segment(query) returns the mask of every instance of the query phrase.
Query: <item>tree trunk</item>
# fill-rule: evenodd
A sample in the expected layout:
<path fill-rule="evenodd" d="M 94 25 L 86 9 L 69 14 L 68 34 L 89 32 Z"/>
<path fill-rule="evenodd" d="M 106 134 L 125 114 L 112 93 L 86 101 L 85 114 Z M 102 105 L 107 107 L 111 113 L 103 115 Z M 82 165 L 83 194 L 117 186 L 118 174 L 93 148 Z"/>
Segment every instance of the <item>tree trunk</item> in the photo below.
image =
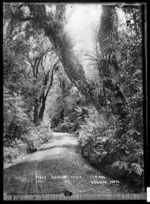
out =
<path fill-rule="evenodd" d="M 37 125 L 39 124 L 39 101 L 38 103 L 37 99 L 35 99 L 34 107 L 33 120 L 34 124 Z"/>
<path fill-rule="evenodd" d="M 101 24 L 99 34 L 99 42 L 101 47 L 102 59 L 108 63 L 107 66 L 108 69 L 112 69 L 112 63 L 115 71 L 116 67 L 119 69 L 117 59 L 116 61 L 115 55 L 115 51 L 113 47 L 113 42 L 115 38 L 116 42 L 118 38 L 117 28 L 115 20 L 117 19 L 114 6 L 107 5 L 103 5 L 103 12 L 101 18 Z M 114 82 L 113 83 L 112 77 L 108 75 L 103 82 L 104 87 L 108 90 L 108 89 L 112 92 L 114 97 L 116 98 L 115 110 L 116 111 L 112 113 L 115 114 L 119 116 L 120 131 L 119 129 L 118 134 L 119 138 L 126 130 L 127 126 L 127 118 L 128 112 L 126 106 L 126 101 L 125 97 L 120 88 L 119 85 Z M 110 61 L 112 57 L 113 55 L 114 57 L 114 62 Z"/>
<path fill-rule="evenodd" d="M 62 26 L 55 26 L 55 30 L 50 26 L 52 25 L 48 24 L 44 27 L 45 33 L 47 35 L 54 46 L 57 53 L 65 71 L 68 77 L 71 81 L 78 89 L 81 93 L 85 95 L 87 99 L 91 101 L 91 102 L 95 107 L 100 114 L 102 110 L 102 106 L 105 106 L 104 102 L 105 101 L 100 99 L 104 97 L 105 96 L 100 95 L 98 101 L 94 94 L 91 90 L 90 84 L 85 77 L 85 75 L 84 70 L 82 66 L 79 62 L 77 58 L 78 57 L 75 57 L 73 52 L 72 47 L 70 40 L 66 35 Z M 104 33 L 108 35 L 112 32 L 113 24 L 113 19 L 110 19 L 114 16 L 112 15 L 113 11 L 113 8 L 115 8 L 111 6 L 107 6 L 107 9 L 105 6 L 104 10 L 101 24 L 104 29 Z M 110 33 L 108 32 L 107 31 L 107 27 L 108 26 L 104 27 L 105 23 L 108 21 L 110 29 Z M 111 15 L 108 14 L 112 13 L 111 14 Z M 60 21 L 61 23 L 61 18 Z"/>
<path fill-rule="evenodd" d="M 38 117 L 40 122 L 42 122 L 45 108 L 46 100 L 46 98 L 44 98 L 43 97 L 42 102 L 39 112 L 39 116 Z"/>
<path fill-rule="evenodd" d="M 61 39 L 58 35 L 52 33 L 52 31 L 50 27 L 49 26 L 45 28 L 45 33 L 49 38 L 52 42 L 55 47 L 57 53 L 65 71 L 68 77 L 71 81 L 78 89 L 82 94 L 86 96 L 86 98 L 90 100 L 91 102 L 95 107 L 100 114 L 101 112 L 101 106 L 103 106 L 103 102 L 102 104 L 101 101 L 97 101 L 97 100 L 92 92 L 91 93 L 90 85 L 85 76 L 84 70 L 82 66 L 79 62 L 77 58 L 78 57 L 75 57 L 73 52 L 68 45 L 69 45 L 70 41 L 65 37 Z M 61 31 L 58 31 L 58 33 L 61 32 L 64 37 L 65 35 L 62 29 Z"/>

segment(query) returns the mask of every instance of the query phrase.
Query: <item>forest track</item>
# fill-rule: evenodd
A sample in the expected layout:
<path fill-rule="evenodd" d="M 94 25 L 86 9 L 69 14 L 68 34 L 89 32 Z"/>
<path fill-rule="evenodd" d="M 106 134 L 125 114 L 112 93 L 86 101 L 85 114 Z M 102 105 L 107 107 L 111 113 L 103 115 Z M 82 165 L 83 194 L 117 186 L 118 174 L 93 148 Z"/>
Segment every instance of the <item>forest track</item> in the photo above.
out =
<path fill-rule="evenodd" d="M 10 166 L 4 167 L 4 195 L 27 194 L 60 194 L 68 191 L 74 194 L 87 193 L 97 194 L 104 193 L 122 193 L 120 185 L 116 183 L 112 183 L 112 179 L 105 176 L 85 161 L 82 157 L 78 148 L 78 143 L 77 138 L 73 134 L 63 133 L 53 133 L 53 138 L 47 143 L 41 146 L 41 148 L 37 152 L 28 155 L 21 159 L 16 163 L 12 163 Z"/>

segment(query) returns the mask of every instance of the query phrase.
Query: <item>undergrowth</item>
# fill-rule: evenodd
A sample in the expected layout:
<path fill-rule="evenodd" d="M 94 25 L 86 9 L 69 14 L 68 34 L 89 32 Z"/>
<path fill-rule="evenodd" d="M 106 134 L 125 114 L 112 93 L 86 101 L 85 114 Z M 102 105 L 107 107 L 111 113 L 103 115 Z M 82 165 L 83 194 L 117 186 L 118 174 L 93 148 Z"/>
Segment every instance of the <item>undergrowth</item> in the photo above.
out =
<path fill-rule="evenodd" d="M 86 118 L 86 122 L 82 125 L 80 129 L 78 138 L 82 153 L 83 157 L 87 159 L 91 164 L 95 166 L 101 171 L 105 173 L 111 177 L 115 179 L 119 179 L 125 182 L 131 186 L 142 188 L 144 179 L 144 172 L 143 149 L 143 142 L 138 139 L 142 137 L 139 132 L 134 129 L 129 129 L 123 134 L 118 138 L 117 134 L 118 126 L 114 118 L 111 117 L 110 120 L 105 121 L 104 117 L 98 115 L 96 112 L 88 115 L 90 116 Z M 95 111 L 92 108 L 91 111 Z"/>
<path fill-rule="evenodd" d="M 43 123 L 41 125 L 29 128 L 27 133 L 24 134 L 20 136 L 20 139 L 15 139 L 15 140 L 11 142 L 11 147 L 9 144 L 4 147 L 3 152 L 4 152 L 3 157 L 4 162 L 9 163 L 13 162 L 11 161 L 21 156 L 23 156 L 27 154 L 32 153 L 32 149 L 30 148 L 38 149 L 36 150 L 40 149 L 41 145 L 48 142 L 52 137 L 52 132 L 47 124 Z"/>

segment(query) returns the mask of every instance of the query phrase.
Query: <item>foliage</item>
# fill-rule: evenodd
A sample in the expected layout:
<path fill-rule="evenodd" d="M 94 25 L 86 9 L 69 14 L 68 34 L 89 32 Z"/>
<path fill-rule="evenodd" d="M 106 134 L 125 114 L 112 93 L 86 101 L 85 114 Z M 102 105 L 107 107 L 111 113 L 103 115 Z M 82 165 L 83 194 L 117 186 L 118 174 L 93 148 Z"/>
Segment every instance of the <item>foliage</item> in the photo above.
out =
<path fill-rule="evenodd" d="M 26 154 L 26 146 L 23 142 L 18 140 L 16 143 L 17 144 L 12 146 L 14 147 L 4 147 L 3 150 L 3 161 L 6 163 L 11 163 L 12 161 L 13 160 L 20 156 L 22 156 Z"/>
<path fill-rule="evenodd" d="M 109 124 L 103 119 L 101 117 L 101 124 L 96 124 L 92 119 L 93 116 L 86 119 L 86 123 L 81 126 L 81 130 L 78 137 L 81 148 L 82 154 L 90 163 L 99 167 L 101 171 L 103 171 L 108 174 L 112 177 L 116 179 L 121 178 L 119 179 L 124 179 L 128 178 L 128 182 L 134 182 L 136 186 L 143 184 L 144 171 L 143 152 L 143 143 L 139 139 L 140 133 L 134 130 L 130 130 L 124 134 L 123 134 L 121 138 L 116 137 L 117 128 Z M 96 113 L 94 118 L 97 118 Z"/>
<path fill-rule="evenodd" d="M 64 132 L 68 132 L 72 133 L 78 130 L 79 130 L 80 127 L 88 113 L 88 109 L 84 107 L 78 106 L 77 105 L 76 109 L 75 109 L 69 113 L 68 112 L 68 116 L 64 117 L 63 121 L 59 123 L 58 127 L 60 131 Z"/>
<path fill-rule="evenodd" d="M 5 157 L 9 159 L 10 154 L 14 155 L 12 147 L 19 148 L 19 141 L 27 151 L 33 147 L 38 149 L 40 145 L 48 141 L 51 137 L 52 133 L 48 126 L 41 123 L 43 119 L 47 99 L 53 100 L 48 110 L 53 130 L 68 132 L 77 132 L 79 135 L 79 140 L 83 156 L 85 157 L 92 163 L 116 178 L 128 178 L 129 181 L 133 181 L 136 185 L 142 184 L 144 171 L 143 156 L 143 98 L 142 75 L 143 64 L 142 63 L 142 40 L 141 11 L 140 7 L 124 8 L 121 10 L 124 12 L 126 21 L 124 30 L 119 30 L 119 24 L 117 16 L 117 9 L 113 6 L 103 5 L 100 30 L 96 39 L 96 56 L 89 55 L 91 60 L 95 62 L 95 66 L 99 72 L 99 82 L 96 83 L 87 79 L 82 66 L 79 61 L 73 50 L 72 41 L 66 33 L 64 28 L 65 22 L 65 4 L 54 4 L 54 11 L 47 12 L 47 7 L 52 5 L 20 3 L 13 3 L 4 5 L 4 46 L 3 50 L 4 84 L 4 135 Z M 97 49 L 97 43 L 100 49 L 99 53 Z M 51 88 L 54 88 L 50 95 Z"/>
<path fill-rule="evenodd" d="M 41 125 L 29 128 L 29 131 L 27 135 L 22 135 L 22 137 L 21 137 L 24 142 L 30 147 L 32 146 L 33 147 L 39 149 L 42 144 L 47 143 L 52 136 L 52 132 L 49 126 L 49 123 L 48 125 L 43 122 L 42 124 L 41 122 Z"/>
<path fill-rule="evenodd" d="M 53 127 L 55 131 L 70 132 L 74 132 L 80 128 L 80 126 L 84 120 L 85 117 L 88 113 L 88 108 L 84 106 L 87 106 L 87 102 L 86 100 L 76 88 L 68 83 L 68 85 L 67 86 L 67 81 L 65 80 L 66 85 L 63 87 L 67 87 L 62 89 L 62 87 L 61 86 L 62 96 L 59 96 L 56 101 L 57 103 L 57 109 L 55 113 L 51 119 L 52 129 Z M 63 80 L 63 78 L 60 79 Z"/>
<path fill-rule="evenodd" d="M 22 99 L 21 95 L 17 95 L 16 93 L 11 93 L 8 89 L 4 87 L 4 127 L 3 138 L 4 136 L 4 145 L 8 145 L 12 143 L 11 142 L 17 138 L 20 138 L 21 134 L 22 134 L 27 131 L 27 128 L 32 125 L 32 123 L 29 119 L 27 115 L 26 110 L 24 107 L 24 103 Z"/>
<path fill-rule="evenodd" d="M 10 145 L 4 145 L 3 153 L 4 151 L 3 158 L 4 162 L 11 163 L 12 161 L 13 160 L 21 156 L 23 156 L 27 154 L 32 153 L 36 150 L 39 150 L 42 144 L 46 143 L 51 139 L 53 135 L 48 122 L 48 124 L 43 122 L 41 125 L 37 126 L 31 126 L 27 128 L 26 132 L 22 133 L 21 133 L 20 137 L 14 140 L 14 138 L 11 142 Z"/>
<path fill-rule="evenodd" d="M 99 56 L 93 57 L 92 55 L 92 60 L 95 60 L 103 78 L 104 91 L 105 99 L 110 103 L 106 103 L 104 114 L 104 117 L 107 122 L 107 126 L 105 128 L 99 124 L 97 125 L 93 122 L 91 122 L 91 115 L 87 120 L 87 122 L 83 124 L 79 136 L 80 144 L 83 156 L 88 159 L 91 163 L 95 165 L 102 171 L 108 174 L 113 178 L 127 180 L 131 185 L 132 183 L 136 186 L 140 186 L 143 185 L 144 175 L 143 141 L 143 101 L 142 78 L 142 43 L 141 22 L 140 18 L 141 14 L 141 9 L 139 7 L 125 10 L 127 23 L 124 31 L 114 32 L 111 36 L 111 28 L 108 26 L 109 31 L 107 33 L 108 37 L 105 43 L 100 41 L 100 45 L 103 49 L 104 60 L 98 59 Z M 118 68 L 113 75 L 113 67 L 117 64 Z M 125 99 L 124 106 L 117 106 Z M 108 8 L 108 13 L 112 15 L 112 14 Z M 103 21 L 105 27 L 105 31 L 107 31 L 105 23 Z M 115 62 L 112 61 L 115 54 Z M 122 94 L 122 98 L 118 96 Z M 105 68 L 104 72 L 102 68 Z M 125 118 L 123 115 L 125 112 Z M 102 29 L 101 36 L 103 33 Z M 102 62 L 106 63 L 101 64 Z"/>
<path fill-rule="evenodd" d="M 33 135 L 33 132 L 29 129 L 34 129 L 35 104 L 35 99 L 39 97 L 41 99 L 44 93 L 47 97 L 47 95 L 52 83 L 50 75 L 52 74 L 50 69 L 56 61 L 56 57 L 55 53 L 48 55 L 49 50 L 47 50 L 51 45 L 48 39 L 45 38 L 42 31 L 35 31 L 27 22 L 20 23 L 15 19 L 14 14 L 17 10 L 20 4 L 15 4 L 5 4 L 4 9 L 3 52 L 3 64 L 4 84 L 3 88 L 4 92 L 3 96 L 4 100 L 3 111 L 4 109 L 4 124 L 3 122 L 4 129 L 3 134 L 4 156 L 4 160 L 8 158 L 14 159 L 17 156 L 22 153 L 25 154 L 27 150 L 27 146 L 32 146 L 32 143 L 36 142 L 41 144 L 47 142 L 51 134 L 49 131 L 42 126 L 40 126 L 41 132 L 37 134 L 35 131 Z M 49 59 L 50 63 L 49 70 L 45 65 L 45 60 Z M 35 81 L 35 71 L 39 74 Z M 38 63 L 38 58 L 40 63 L 42 64 Z M 44 113 L 44 107 L 43 110 Z"/>

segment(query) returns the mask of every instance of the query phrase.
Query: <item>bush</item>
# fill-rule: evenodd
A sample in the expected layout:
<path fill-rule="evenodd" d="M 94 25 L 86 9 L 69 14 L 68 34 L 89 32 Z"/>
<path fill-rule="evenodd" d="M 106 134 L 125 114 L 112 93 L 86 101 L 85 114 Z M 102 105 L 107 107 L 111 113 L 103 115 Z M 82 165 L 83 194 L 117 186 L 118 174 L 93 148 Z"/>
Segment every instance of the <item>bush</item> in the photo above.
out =
<path fill-rule="evenodd" d="M 44 142 L 42 143 L 47 143 L 53 136 L 52 131 L 49 126 L 50 125 L 43 122 L 39 127 L 37 127 L 38 132 L 37 135 L 38 133 L 38 138 L 42 141 Z"/>
<path fill-rule="evenodd" d="M 25 104 L 21 95 L 19 95 L 16 93 L 9 90 L 5 87 L 4 88 L 4 121 L 3 126 L 4 124 L 3 138 L 4 146 L 7 147 L 11 145 L 11 143 L 17 139 L 20 139 L 21 135 L 22 135 L 28 132 L 28 127 L 32 126 L 33 125 L 28 116 L 26 113 Z"/>
<path fill-rule="evenodd" d="M 84 121 L 84 120 L 88 115 L 88 109 L 87 107 L 77 106 L 71 111 L 67 113 L 69 114 L 62 119 L 64 120 L 60 120 L 57 126 L 52 130 L 59 132 L 66 132 L 73 133 L 77 131 L 80 127 Z"/>
<path fill-rule="evenodd" d="M 18 156 L 32 153 L 40 149 L 41 145 L 48 142 L 52 137 L 52 132 L 47 124 L 43 123 L 41 125 L 34 127 L 33 126 L 29 128 L 28 127 L 28 132 L 21 135 L 20 139 L 16 139 L 12 141 L 11 142 L 11 146 L 4 147 L 4 154 L 3 156 L 4 162 L 11 162 L 12 160 L 17 158 Z"/>
<path fill-rule="evenodd" d="M 36 148 L 38 150 L 42 144 L 47 143 L 52 137 L 53 136 L 52 131 L 49 126 L 50 125 L 48 125 L 44 123 L 41 124 L 41 125 L 33 127 L 31 127 L 28 134 L 23 136 L 22 138 L 26 143 L 28 146 L 28 148 Z"/>
<path fill-rule="evenodd" d="M 12 146 L 6 147 L 3 148 L 3 161 L 7 163 L 10 163 L 14 158 L 15 160 L 18 156 L 22 156 L 26 154 L 26 143 L 24 143 L 24 142 L 20 140 L 16 140 L 15 143 L 12 143 Z"/>
<path fill-rule="evenodd" d="M 78 138 L 81 149 L 82 155 L 92 164 L 98 167 L 102 171 L 103 171 L 113 178 L 125 180 L 127 177 L 128 183 L 134 183 L 135 186 L 143 185 L 144 170 L 143 153 L 143 143 L 141 139 L 142 138 L 141 133 L 134 129 L 130 129 L 128 126 L 128 131 L 123 134 L 119 137 L 117 136 L 119 127 L 116 125 L 111 125 L 105 122 L 105 120 L 100 117 L 96 112 L 91 115 L 81 127 Z"/>
<path fill-rule="evenodd" d="M 69 116 L 68 116 L 64 118 L 63 122 L 60 123 L 57 129 L 59 129 L 60 132 L 66 132 L 71 133 L 77 130 L 79 126 L 78 121 L 76 120 L 73 122 L 71 122 Z"/>

